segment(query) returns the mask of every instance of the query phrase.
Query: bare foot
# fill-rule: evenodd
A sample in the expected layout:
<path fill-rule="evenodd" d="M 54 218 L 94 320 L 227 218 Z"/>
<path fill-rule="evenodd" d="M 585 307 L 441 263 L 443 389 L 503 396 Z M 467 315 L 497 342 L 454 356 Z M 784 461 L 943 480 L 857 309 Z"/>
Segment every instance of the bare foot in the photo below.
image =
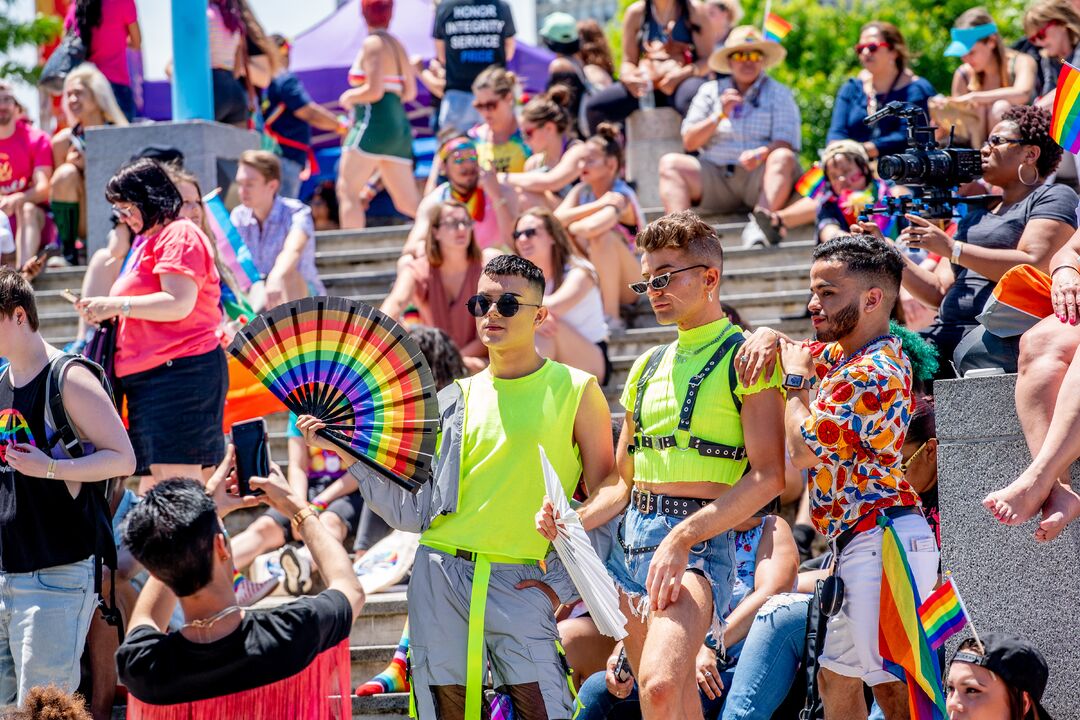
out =
<path fill-rule="evenodd" d="M 1080 496 L 1068 485 L 1058 482 L 1054 486 L 1042 508 L 1042 519 L 1035 533 L 1035 539 L 1039 542 L 1048 542 L 1053 540 L 1073 521 L 1080 517 Z"/>
<path fill-rule="evenodd" d="M 982 504 L 998 521 L 1011 526 L 1020 525 L 1034 517 L 1046 500 L 1051 488 L 1046 479 L 1029 467 L 1019 478 L 1004 488 L 990 493 L 983 499 Z M 1055 478 L 1053 485 L 1057 484 Z"/>

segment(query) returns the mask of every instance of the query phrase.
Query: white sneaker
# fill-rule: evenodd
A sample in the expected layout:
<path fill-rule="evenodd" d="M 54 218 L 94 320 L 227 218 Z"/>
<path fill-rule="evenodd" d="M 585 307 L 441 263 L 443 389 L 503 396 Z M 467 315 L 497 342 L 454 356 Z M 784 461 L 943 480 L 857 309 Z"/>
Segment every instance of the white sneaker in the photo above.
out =
<path fill-rule="evenodd" d="M 276 589 L 280 582 L 279 578 L 273 578 L 260 582 L 255 582 L 245 577 L 240 583 L 235 592 L 238 605 L 242 607 L 249 607 L 267 596 Z"/>
<path fill-rule="evenodd" d="M 287 592 L 294 596 L 300 596 L 310 593 L 312 586 L 312 579 L 311 575 L 312 565 L 310 551 L 305 547 L 296 548 L 288 546 L 282 550 L 279 560 L 281 568 L 284 574 L 283 581 Z"/>

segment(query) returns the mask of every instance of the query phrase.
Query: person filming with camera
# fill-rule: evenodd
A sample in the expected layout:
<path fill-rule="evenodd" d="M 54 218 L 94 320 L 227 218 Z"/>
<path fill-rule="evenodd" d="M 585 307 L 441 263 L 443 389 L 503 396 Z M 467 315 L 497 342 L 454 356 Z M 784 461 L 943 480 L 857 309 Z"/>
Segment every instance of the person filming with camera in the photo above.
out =
<path fill-rule="evenodd" d="M 905 215 L 909 225 L 897 240 L 914 248 L 924 249 L 943 258 L 933 270 L 925 269 L 906 257 L 902 285 L 920 302 L 939 309 L 937 319 L 921 334 L 937 346 L 942 361 L 935 380 L 955 377 L 950 361 L 963 341 L 960 354 L 979 357 L 1010 372 L 1015 372 L 1020 338 L 1001 339 L 986 333 L 970 338 L 966 337 L 980 327 L 977 319 L 1002 275 L 1017 265 L 1030 264 L 1048 273 L 1050 258 L 1065 244 L 1076 228 L 1077 195 L 1071 188 L 1060 184 L 1045 184 L 1046 178 L 1057 169 L 1063 150 L 1050 136 L 1051 113 L 1033 106 L 1014 106 L 1005 112 L 1001 121 L 992 128 L 980 151 L 983 181 L 1003 191 L 999 200 L 969 205 L 953 238 L 929 220 L 912 214 Z M 882 235 L 873 221 L 853 224 L 851 231 Z M 975 340 L 984 344 L 981 348 L 970 347 Z"/>

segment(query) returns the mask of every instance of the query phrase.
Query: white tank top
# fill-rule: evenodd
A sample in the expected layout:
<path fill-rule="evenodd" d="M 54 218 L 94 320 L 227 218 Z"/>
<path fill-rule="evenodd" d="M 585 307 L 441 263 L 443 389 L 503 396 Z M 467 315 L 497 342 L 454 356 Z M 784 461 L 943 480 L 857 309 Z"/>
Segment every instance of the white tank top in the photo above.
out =
<path fill-rule="evenodd" d="M 608 328 L 606 324 L 599 286 L 595 282 L 579 302 L 559 316 L 558 320 L 567 324 L 593 344 L 608 340 Z M 564 277 L 575 267 L 585 270 L 595 276 L 595 269 L 588 261 L 580 260 L 575 264 L 568 264 L 564 269 Z"/>

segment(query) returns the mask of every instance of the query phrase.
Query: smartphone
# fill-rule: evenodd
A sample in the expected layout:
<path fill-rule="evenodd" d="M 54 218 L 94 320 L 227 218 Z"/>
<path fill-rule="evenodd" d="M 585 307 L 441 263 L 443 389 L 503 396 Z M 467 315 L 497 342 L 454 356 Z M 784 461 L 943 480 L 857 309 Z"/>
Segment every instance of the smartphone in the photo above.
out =
<path fill-rule="evenodd" d="M 632 676 L 631 668 L 630 668 L 626 654 L 625 649 L 622 649 L 614 667 L 614 673 L 616 680 L 621 683 L 629 680 Z"/>
<path fill-rule="evenodd" d="M 81 294 L 80 292 L 68 289 L 65 289 L 60 292 L 61 297 L 65 300 L 73 304 L 78 303 L 81 299 Z"/>
<path fill-rule="evenodd" d="M 250 477 L 268 477 L 270 470 L 270 462 L 266 421 L 261 417 L 232 425 L 231 430 L 232 442 L 235 449 L 235 458 L 239 492 L 240 496 L 264 494 L 262 490 L 250 488 Z"/>

